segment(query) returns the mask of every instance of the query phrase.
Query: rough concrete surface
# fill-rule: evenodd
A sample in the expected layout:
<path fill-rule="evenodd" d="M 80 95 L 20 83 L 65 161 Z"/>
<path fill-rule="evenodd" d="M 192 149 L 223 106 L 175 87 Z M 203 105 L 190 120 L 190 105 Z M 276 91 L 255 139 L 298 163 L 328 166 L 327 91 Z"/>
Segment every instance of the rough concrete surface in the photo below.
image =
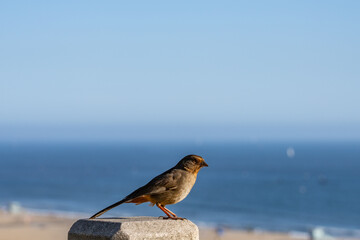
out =
<path fill-rule="evenodd" d="M 89 219 L 81 219 L 74 223 L 68 234 L 68 240 L 111 240 L 122 240 L 129 239 L 133 240 L 146 239 L 172 239 L 183 240 L 187 239 L 195 240 L 199 240 L 199 231 L 197 226 L 189 220 L 175 220 L 152 217 L 132 217 L 128 218 L 111 218 Z"/>

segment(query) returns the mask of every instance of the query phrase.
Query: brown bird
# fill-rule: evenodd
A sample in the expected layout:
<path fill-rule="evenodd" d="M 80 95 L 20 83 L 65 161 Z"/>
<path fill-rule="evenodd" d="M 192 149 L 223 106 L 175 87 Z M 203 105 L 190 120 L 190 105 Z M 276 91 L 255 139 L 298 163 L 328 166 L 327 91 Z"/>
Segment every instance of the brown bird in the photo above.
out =
<path fill-rule="evenodd" d="M 167 216 L 166 219 L 182 219 L 165 207 L 167 205 L 178 203 L 184 199 L 189 193 L 195 183 L 199 170 L 203 167 L 209 167 L 202 157 L 195 155 L 189 155 L 181 159 L 176 166 L 157 176 L 150 181 L 150 182 L 134 191 L 123 199 L 104 209 L 93 215 L 90 219 L 93 219 L 103 214 L 113 208 L 123 203 L 134 203 L 137 205 L 146 202 L 150 202 L 151 207 L 155 205 L 161 209 Z"/>

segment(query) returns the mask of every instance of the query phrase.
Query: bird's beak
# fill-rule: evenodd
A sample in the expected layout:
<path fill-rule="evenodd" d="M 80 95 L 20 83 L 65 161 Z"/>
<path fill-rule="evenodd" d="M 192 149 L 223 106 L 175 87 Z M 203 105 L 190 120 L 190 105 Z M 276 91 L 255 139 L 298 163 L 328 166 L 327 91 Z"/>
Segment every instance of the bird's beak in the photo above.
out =
<path fill-rule="evenodd" d="M 204 160 L 201 165 L 201 167 L 208 167 L 208 165 Z"/>

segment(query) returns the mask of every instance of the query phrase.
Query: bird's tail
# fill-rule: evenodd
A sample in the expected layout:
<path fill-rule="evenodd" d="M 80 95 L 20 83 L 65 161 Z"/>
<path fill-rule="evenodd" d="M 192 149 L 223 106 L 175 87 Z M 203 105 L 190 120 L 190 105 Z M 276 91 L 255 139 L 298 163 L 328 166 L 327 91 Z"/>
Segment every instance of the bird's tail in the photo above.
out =
<path fill-rule="evenodd" d="M 111 205 L 95 214 L 88 219 L 96 219 L 94 218 L 98 217 L 111 209 L 127 201 L 127 199 L 124 199 Z"/>

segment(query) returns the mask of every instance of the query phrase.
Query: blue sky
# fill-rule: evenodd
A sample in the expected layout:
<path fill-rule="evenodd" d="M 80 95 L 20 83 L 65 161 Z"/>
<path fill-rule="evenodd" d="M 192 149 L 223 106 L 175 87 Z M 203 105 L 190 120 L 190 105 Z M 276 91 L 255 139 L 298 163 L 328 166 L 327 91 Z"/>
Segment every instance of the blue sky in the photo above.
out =
<path fill-rule="evenodd" d="M 232 134 L 232 127 L 245 129 L 249 126 L 255 129 L 269 126 L 284 130 L 293 126 L 305 128 L 310 132 L 315 128 L 332 129 L 344 136 L 359 137 L 360 115 L 359 107 L 360 97 L 360 1 L 234 1 L 170 1 L 141 1 L 126 3 L 119 1 L 0 1 L 0 128 L 10 137 L 25 127 L 29 129 L 57 126 L 70 132 L 77 126 L 93 128 L 130 127 L 145 129 L 152 126 L 167 126 L 171 129 L 180 126 L 186 126 L 192 129 L 201 126 L 209 126 L 199 136 L 213 129 L 225 136 Z"/>

